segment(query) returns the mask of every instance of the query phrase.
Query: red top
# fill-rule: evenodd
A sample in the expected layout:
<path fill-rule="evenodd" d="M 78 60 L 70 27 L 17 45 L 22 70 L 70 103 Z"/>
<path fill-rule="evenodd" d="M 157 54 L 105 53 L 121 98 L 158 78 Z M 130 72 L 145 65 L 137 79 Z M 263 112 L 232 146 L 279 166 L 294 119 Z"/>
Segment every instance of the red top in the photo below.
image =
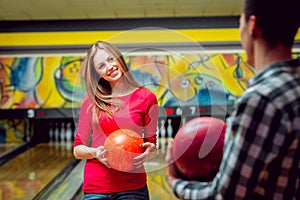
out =
<path fill-rule="evenodd" d="M 156 97 L 152 92 L 145 88 L 141 87 L 130 94 L 125 96 L 119 97 L 118 98 L 123 101 L 123 105 L 122 109 L 115 113 L 112 118 L 107 118 L 104 114 L 99 116 L 99 121 L 100 129 L 92 122 L 91 106 L 93 102 L 87 97 L 83 102 L 80 112 L 76 134 L 74 141 L 74 147 L 82 144 L 88 146 L 90 133 L 91 135 L 92 142 L 90 146 L 95 148 L 104 144 L 106 137 L 116 130 L 123 128 L 130 129 L 138 133 L 143 137 L 145 142 L 151 142 L 156 144 L 156 134 L 159 111 Z M 88 159 L 85 165 L 84 174 L 84 181 L 82 190 L 87 193 L 110 193 L 143 188 L 146 184 L 146 174 L 144 169 L 140 169 L 139 171 L 131 172 L 123 172 L 108 168 L 96 159 Z"/>

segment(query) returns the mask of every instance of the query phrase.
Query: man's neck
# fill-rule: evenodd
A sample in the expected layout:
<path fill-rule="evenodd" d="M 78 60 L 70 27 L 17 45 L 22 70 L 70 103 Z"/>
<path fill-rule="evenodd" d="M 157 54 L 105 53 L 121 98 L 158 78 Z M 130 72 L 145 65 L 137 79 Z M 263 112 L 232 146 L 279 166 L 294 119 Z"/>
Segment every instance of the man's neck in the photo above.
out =
<path fill-rule="evenodd" d="M 278 61 L 290 60 L 291 58 L 291 48 L 280 44 L 278 45 L 274 45 L 272 46 L 260 43 L 258 43 L 255 47 L 255 55 L 254 62 L 256 70 L 259 71 L 273 63 L 280 62 Z M 258 45 L 261 44 L 263 45 Z"/>

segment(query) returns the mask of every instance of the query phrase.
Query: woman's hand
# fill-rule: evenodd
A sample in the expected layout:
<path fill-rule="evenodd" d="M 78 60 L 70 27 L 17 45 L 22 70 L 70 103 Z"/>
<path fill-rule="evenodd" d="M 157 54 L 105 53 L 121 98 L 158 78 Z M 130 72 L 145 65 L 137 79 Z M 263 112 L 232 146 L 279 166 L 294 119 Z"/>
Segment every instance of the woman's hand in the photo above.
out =
<path fill-rule="evenodd" d="M 106 158 L 107 150 L 103 147 L 105 146 L 98 146 L 100 147 L 96 148 L 96 151 L 95 158 L 98 160 L 107 167 L 110 168 L 112 167 L 109 165 L 107 157 Z"/>
<path fill-rule="evenodd" d="M 134 166 L 137 168 L 139 168 L 143 166 L 144 162 L 149 161 L 147 160 L 153 159 L 156 155 L 156 145 L 150 142 L 146 142 L 142 144 L 141 143 L 141 147 L 145 148 L 145 152 L 140 155 L 134 158 L 135 161 Z"/>

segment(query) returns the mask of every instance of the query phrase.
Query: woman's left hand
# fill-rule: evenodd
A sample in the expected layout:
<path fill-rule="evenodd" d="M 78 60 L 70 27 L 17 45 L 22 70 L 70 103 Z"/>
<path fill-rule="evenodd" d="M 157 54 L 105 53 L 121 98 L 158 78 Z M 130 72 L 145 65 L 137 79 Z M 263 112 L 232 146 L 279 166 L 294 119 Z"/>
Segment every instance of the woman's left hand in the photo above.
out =
<path fill-rule="evenodd" d="M 150 142 L 146 142 L 142 144 L 141 143 L 141 147 L 145 148 L 145 152 L 140 155 L 134 158 L 135 161 L 134 166 L 137 168 L 139 168 L 143 166 L 144 162 L 149 161 L 147 160 L 153 159 L 156 155 L 156 145 Z"/>

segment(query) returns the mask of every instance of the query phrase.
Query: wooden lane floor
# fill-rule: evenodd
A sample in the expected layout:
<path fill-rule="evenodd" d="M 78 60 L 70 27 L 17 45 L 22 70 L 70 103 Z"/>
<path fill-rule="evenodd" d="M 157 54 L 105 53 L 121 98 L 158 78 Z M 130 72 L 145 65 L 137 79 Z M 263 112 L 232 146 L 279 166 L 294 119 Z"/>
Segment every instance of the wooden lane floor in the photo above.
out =
<path fill-rule="evenodd" d="M 25 200 L 32 199 L 44 189 L 74 158 L 71 150 L 66 150 L 65 148 L 61 148 L 60 144 L 49 144 L 40 144 L 24 152 L 0 167 L 0 200 L 20 199 Z M 160 151 L 157 157 L 149 162 L 145 163 L 146 171 L 147 169 L 149 191 L 151 200 L 162 200 L 166 199 L 173 200 L 177 199 L 168 185 L 166 181 L 166 165 L 164 160 L 165 156 L 165 152 Z M 70 174 L 60 187 L 55 188 L 48 199 L 61 199 L 68 200 L 67 196 L 71 192 L 67 189 L 74 188 L 74 183 L 81 184 L 83 165 L 78 165 L 76 175 L 72 175 Z M 77 198 L 82 200 L 82 194 Z M 75 182 L 70 178 L 74 179 L 75 176 Z"/>
<path fill-rule="evenodd" d="M 11 200 L 9 199 L 18 200 L 25 200 L 32 199 L 66 167 L 74 158 L 72 152 L 72 144 L 62 144 L 58 143 L 54 144 L 50 143 L 41 143 L 29 149 L 8 162 L 4 164 L 0 167 L 0 200 Z"/>

